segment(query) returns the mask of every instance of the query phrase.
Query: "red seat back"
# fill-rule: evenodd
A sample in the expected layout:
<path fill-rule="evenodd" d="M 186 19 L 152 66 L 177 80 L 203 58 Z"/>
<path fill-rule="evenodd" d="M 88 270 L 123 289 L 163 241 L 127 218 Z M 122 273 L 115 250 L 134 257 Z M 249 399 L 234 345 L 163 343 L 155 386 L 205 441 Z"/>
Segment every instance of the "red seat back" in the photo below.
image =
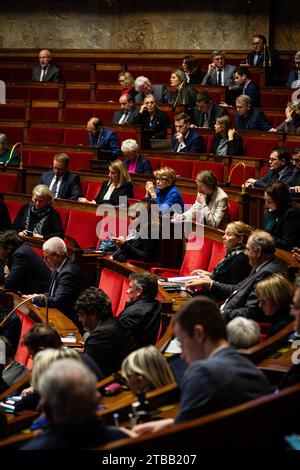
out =
<path fill-rule="evenodd" d="M 267 160 L 271 152 L 272 148 L 278 146 L 278 136 L 274 136 L 274 138 L 270 138 L 248 137 L 243 137 L 244 143 L 244 155 L 247 156 L 261 157 Z"/>
<path fill-rule="evenodd" d="M 201 161 L 194 163 L 192 178 L 195 179 L 197 175 L 200 171 L 207 170 L 212 171 L 215 175 L 217 179 L 218 182 L 220 183 L 224 181 L 224 163 L 220 162 Z"/>
<path fill-rule="evenodd" d="M 100 283 L 99 281 L 99 286 L 107 295 L 110 299 L 112 303 L 112 310 L 114 315 L 121 312 L 119 309 L 120 300 L 122 296 L 124 280 L 127 280 L 124 277 L 108 269 L 104 268 L 101 272 Z"/>
<path fill-rule="evenodd" d="M 64 133 L 63 142 L 64 145 L 81 145 L 88 146 L 88 133 L 85 129 L 77 128 L 68 128 L 70 129 L 65 129 Z"/>
<path fill-rule="evenodd" d="M 64 232 L 66 232 L 69 218 L 70 211 L 69 209 L 59 208 L 61 207 L 56 207 L 57 213 L 58 211 L 61 217 L 62 224 Z"/>
<path fill-rule="evenodd" d="M 214 239 L 212 246 L 211 255 L 207 271 L 211 272 L 214 268 L 224 257 L 226 253 L 226 250 L 222 242 L 216 241 Z"/>
<path fill-rule="evenodd" d="M 182 265 L 180 271 L 180 276 L 186 276 L 191 275 L 191 271 L 195 269 L 202 269 L 207 270 L 210 261 L 212 246 L 213 241 L 208 238 L 204 238 L 204 236 L 198 236 L 192 232 L 189 236 L 185 253 Z"/>
<path fill-rule="evenodd" d="M 239 220 L 239 205 L 238 201 L 232 200 L 231 201 L 230 199 L 229 204 L 230 220 L 231 222 Z"/>
<path fill-rule="evenodd" d="M 29 142 L 34 142 L 48 144 L 62 144 L 63 142 L 64 129 L 62 128 L 37 127 L 33 127 L 29 129 Z"/>
<path fill-rule="evenodd" d="M 102 185 L 102 183 L 100 182 L 88 182 L 87 184 L 86 195 L 85 197 L 90 201 L 94 200 L 97 196 L 99 192 Z"/>
<path fill-rule="evenodd" d="M 5 192 L 3 193 L 9 192 L 13 192 L 11 193 L 17 192 L 17 175 L 7 174 L 2 173 L 1 175 L 0 173 L 0 184 L 1 192 Z"/>
<path fill-rule="evenodd" d="M 161 162 L 161 167 L 165 167 L 166 166 L 170 167 L 175 171 L 176 175 L 177 175 L 183 178 L 190 178 L 192 177 L 193 167 L 193 163 L 192 161 L 184 160 L 178 160 L 162 159 Z"/>
<path fill-rule="evenodd" d="M 34 326 L 35 322 L 32 320 L 27 316 L 18 311 L 16 311 L 16 313 L 20 319 L 21 323 L 22 324 L 20 337 L 19 342 L 16 353 L 15 359 L 29 368 L 33 367 L 32 366 L 32 362 L 28 352 L 27 347 L 23 346 L 22 345 L 23 338 L 26 332 Z"/>
<path fill-rule="evenodd" d="M 249 178 L 255 178 L 255 170 L 254 166 L 250 166 L 246 165 L 245 168 L 245 177 L 244 174 L 244 170 L 243 166 L 239 166 L 235 168 L 233 172 L 230 180 L 232 185 L 241 185 Z M 234 166 L 232 163 L 229 168 L 229 174 Z"/>
<path fill-rule="evenodd" d="M 15 201 L 7 199 L 5 201 L 12 223 L 14 221 L 20 208 L 22 205 L 22 203 L 18 201 Z"/>
<path fill-rule="evenodd" d="M 118 307 L 115 314 L 118 317 L 125 307 L 125 303 L 129 300 L 127 292 L 129 284 L 129 280 L 128 278 L 124 278 L 123 285 Z"/>
<path fill-rule="evenodd" d="M 85 249 L 95 248 L 97 241 L 96 228 L 99 218 L 93 213 L 83 211 L 71 210 L 69 216 L 69 218 L 65 235 L 73 238 L 81 248 L 87 248 Z"/>

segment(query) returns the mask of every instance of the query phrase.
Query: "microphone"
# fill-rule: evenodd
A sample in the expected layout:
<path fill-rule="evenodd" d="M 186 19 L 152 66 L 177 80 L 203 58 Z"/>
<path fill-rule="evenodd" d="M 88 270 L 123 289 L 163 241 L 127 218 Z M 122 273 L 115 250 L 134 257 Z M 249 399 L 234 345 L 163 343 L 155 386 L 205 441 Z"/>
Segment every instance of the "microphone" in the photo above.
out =
<path fill-rule="evenodd" d="M 23 169 L 22 152 L 22 143 L 18 142 L 19 143 L 14 144 L 10 152 L 9 157 L 5 164 L 1 166 L 2 170 L 2 171 L 6 171 L 5 170 L 9 163 L 12 159 L 15 148 L 19 145 L 21 149 L 20 156 L 20 163 L 19 168 L 22 169 Z"/>
<path fill-rule="evenodd" d="M 48 304 L 48 297 L 44 294 L 34 294 L 30 296 L 22 301 L 14 307 L 2 321 L 0 324 L 0 327 L 4 326 L 5 324 L 15 311 L 24 304 L 29 301 L 33 300 L 34 298 L 41 297 L 45 299 L 45 306 L 46 310 L 45 314 L 46 318 L 46 324 L 49 324 Z"/>
<path fill-rule="evenodd" d="M 268 65 L 270 68 L 272 64 L 271 63 L 271 56 L 269 46 L 266 44 L 264 44 L 263 59 L 263 67 L 266 67 L 266 51 L 268 54 Z"/>
<path fill-rule="evenodd" d="M 246 171 L 246 166 L 244 162 L 239 162 L 233 166 L 229 174 L 228 179 L 225 183 L 226 188 L 227 187 L 230 187 L 231 183 L 231 179 L 234 171 L 235 171 L 235 169 L 242 165 L 243 169 L 243 182 L 241 186 L 242 190 L 242 192 L 245 192 Z"/>

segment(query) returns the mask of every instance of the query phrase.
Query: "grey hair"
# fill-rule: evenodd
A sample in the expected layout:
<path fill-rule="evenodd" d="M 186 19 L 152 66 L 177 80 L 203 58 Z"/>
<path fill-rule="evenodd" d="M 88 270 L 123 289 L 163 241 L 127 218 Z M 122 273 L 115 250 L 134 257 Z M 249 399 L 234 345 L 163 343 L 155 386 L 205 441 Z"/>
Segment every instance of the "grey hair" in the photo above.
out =
<path fill-rule="evenodd" d="M 261 248 L 261 254 L 266 255 L 274 254 L 275 252 L 275 243 L 274 239 L 268 232 L 261 230 L 255 230 L 250 237 L 251 241 L 251 247 L 255 249 Z"/>
<path fill-rule="evenodd" d="M 297 51 L 295 54 L 294 59 L 300 59 L 300 51 Z"/>
<path fill-rule="evenodd" d="M 150 82 L 149 78 L 148 78 L 144 76 L 140 76 L 136 78 L 135 83 L 135 89 L 138 91 L 140 87 L 144 85 L 145 83 L 149 83 L 150 87 L 151 86 L 151 82 Z"/>
<path fill-rule="evenodd" d="M 97 408 L 96 377 L 85 365 L 74 359 L 61 359 L 51 364 L 47 370 L 42 374 L 38 382 L 38 388 L 43 402 L 51 411 L 51 420 L 56 424 L 65 424 L 80 423 L 94 416 Z"/>
<path fill-rule="evenodd" d="M 32 192 L 32 196 L 35 196 L 47 199 L 50 201 L 52 201 L 53 197 L 53 195 L 48 186 L 42 184 L 38 184 L 40 185 L 35 186 Z"/>
<path fill-rule="evenodd" d="M 60 255 L 65 256 L 67 253 L 67 248 L 65 243 L 61 238 L 57 237 L 53 237 L 49 239 L 43 244 L 43 249 L 44 251 L 48 251 L 52 253 L 56 253 Z"/>
<path fill-rule="evenodd" d="M 227 324 L 226 328 L 227 330 L 228 340 L 231 345 L 237 349 L 246 349 L 256 345 L 260 342 L 261 329 L 258 323 L 254 320 L 242 317 L 236 317 Z"/>
<path fill-rule="evenodd" d="M 6 144 L 7 140 L 7 139 L 6 135 L 1 133 L 0 136 L 0 144 Z"/>
<path fill-rule="evenodd" d="M 236 101 L 241 101 L 246 104 L 249 105 L 251 104 L 251 100 L 249 96 L 245 94 L 243 94 L 239 96 L 236 99 Z"/>
<path fill-rule="evenodd" d="M 127 139 L 122 142 L 121 149 L 122 152 L 133 152 L 137 150 L 138 150 L 139 146 L 136 140 L 134 139 Z"/>

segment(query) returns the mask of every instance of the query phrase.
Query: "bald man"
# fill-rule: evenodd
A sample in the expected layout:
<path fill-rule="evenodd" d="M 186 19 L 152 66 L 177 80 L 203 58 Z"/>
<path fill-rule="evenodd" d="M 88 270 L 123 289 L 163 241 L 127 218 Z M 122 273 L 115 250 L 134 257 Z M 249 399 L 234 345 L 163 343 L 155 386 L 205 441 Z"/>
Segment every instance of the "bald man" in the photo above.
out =
<path fill-rule="evenodd" d="M 51 63 L 51 53 L 48 49 L 44 49 L 39 52 L 39 65 L 35 66 L 32 72 L 32 81 L 37 82 L 56 82 L 61 81 L 61 73 L 59 68 Z"/>

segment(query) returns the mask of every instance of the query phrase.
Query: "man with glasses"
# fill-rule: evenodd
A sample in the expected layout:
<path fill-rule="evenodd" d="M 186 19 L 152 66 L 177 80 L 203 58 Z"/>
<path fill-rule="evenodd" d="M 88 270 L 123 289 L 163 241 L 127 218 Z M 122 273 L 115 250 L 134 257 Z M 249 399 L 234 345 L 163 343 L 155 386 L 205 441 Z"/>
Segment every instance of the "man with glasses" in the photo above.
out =
<path fill-rule="evenodd" d="M 234 74 L 236 67 L 233 65 L 225 64 L 225 55 L 224 51 L 219 50 L 215 50 L 212 55 L 212 62 L 208 65 L 208 69 L 206 74 L 202 82 L 202 85 L 227 86 L 233 86 L 234 84 L 233 74 Z"/>
<path fill-rule="evenodd" d="M 286 86 L 292 88 L 296 88 L 300 87 L 300 51 L 297 51 L 294 57 L 294 69 L 290 71 L 288 77 L 287 81 Z"/>
<path fill-rule="evenodd" d="M 298 196 L 300 195 L 300 147 L 295 147 L 294 152 L 292 156 L 292 163 L 294 166 L 294 168 L 291 176 L 287 182 L 287 184 L 289 187 L 290 192 Z"/>
<path fill-rule="evenodd" d="M 281 181 L 287 184 L 287 183 L 291 176 L 293 171 L 290 165 L 290 155 L 287 149 L 280 147 L 276 147 L 272 149 L 269 159 L 269 164 L 270 168 L 268 172 L 262 177 L 256 180 L 252 178 L 248 179 L 245 184 L 246 187 L 253 187 L 265 188 L 269 184 L 276 181 Z"/>

